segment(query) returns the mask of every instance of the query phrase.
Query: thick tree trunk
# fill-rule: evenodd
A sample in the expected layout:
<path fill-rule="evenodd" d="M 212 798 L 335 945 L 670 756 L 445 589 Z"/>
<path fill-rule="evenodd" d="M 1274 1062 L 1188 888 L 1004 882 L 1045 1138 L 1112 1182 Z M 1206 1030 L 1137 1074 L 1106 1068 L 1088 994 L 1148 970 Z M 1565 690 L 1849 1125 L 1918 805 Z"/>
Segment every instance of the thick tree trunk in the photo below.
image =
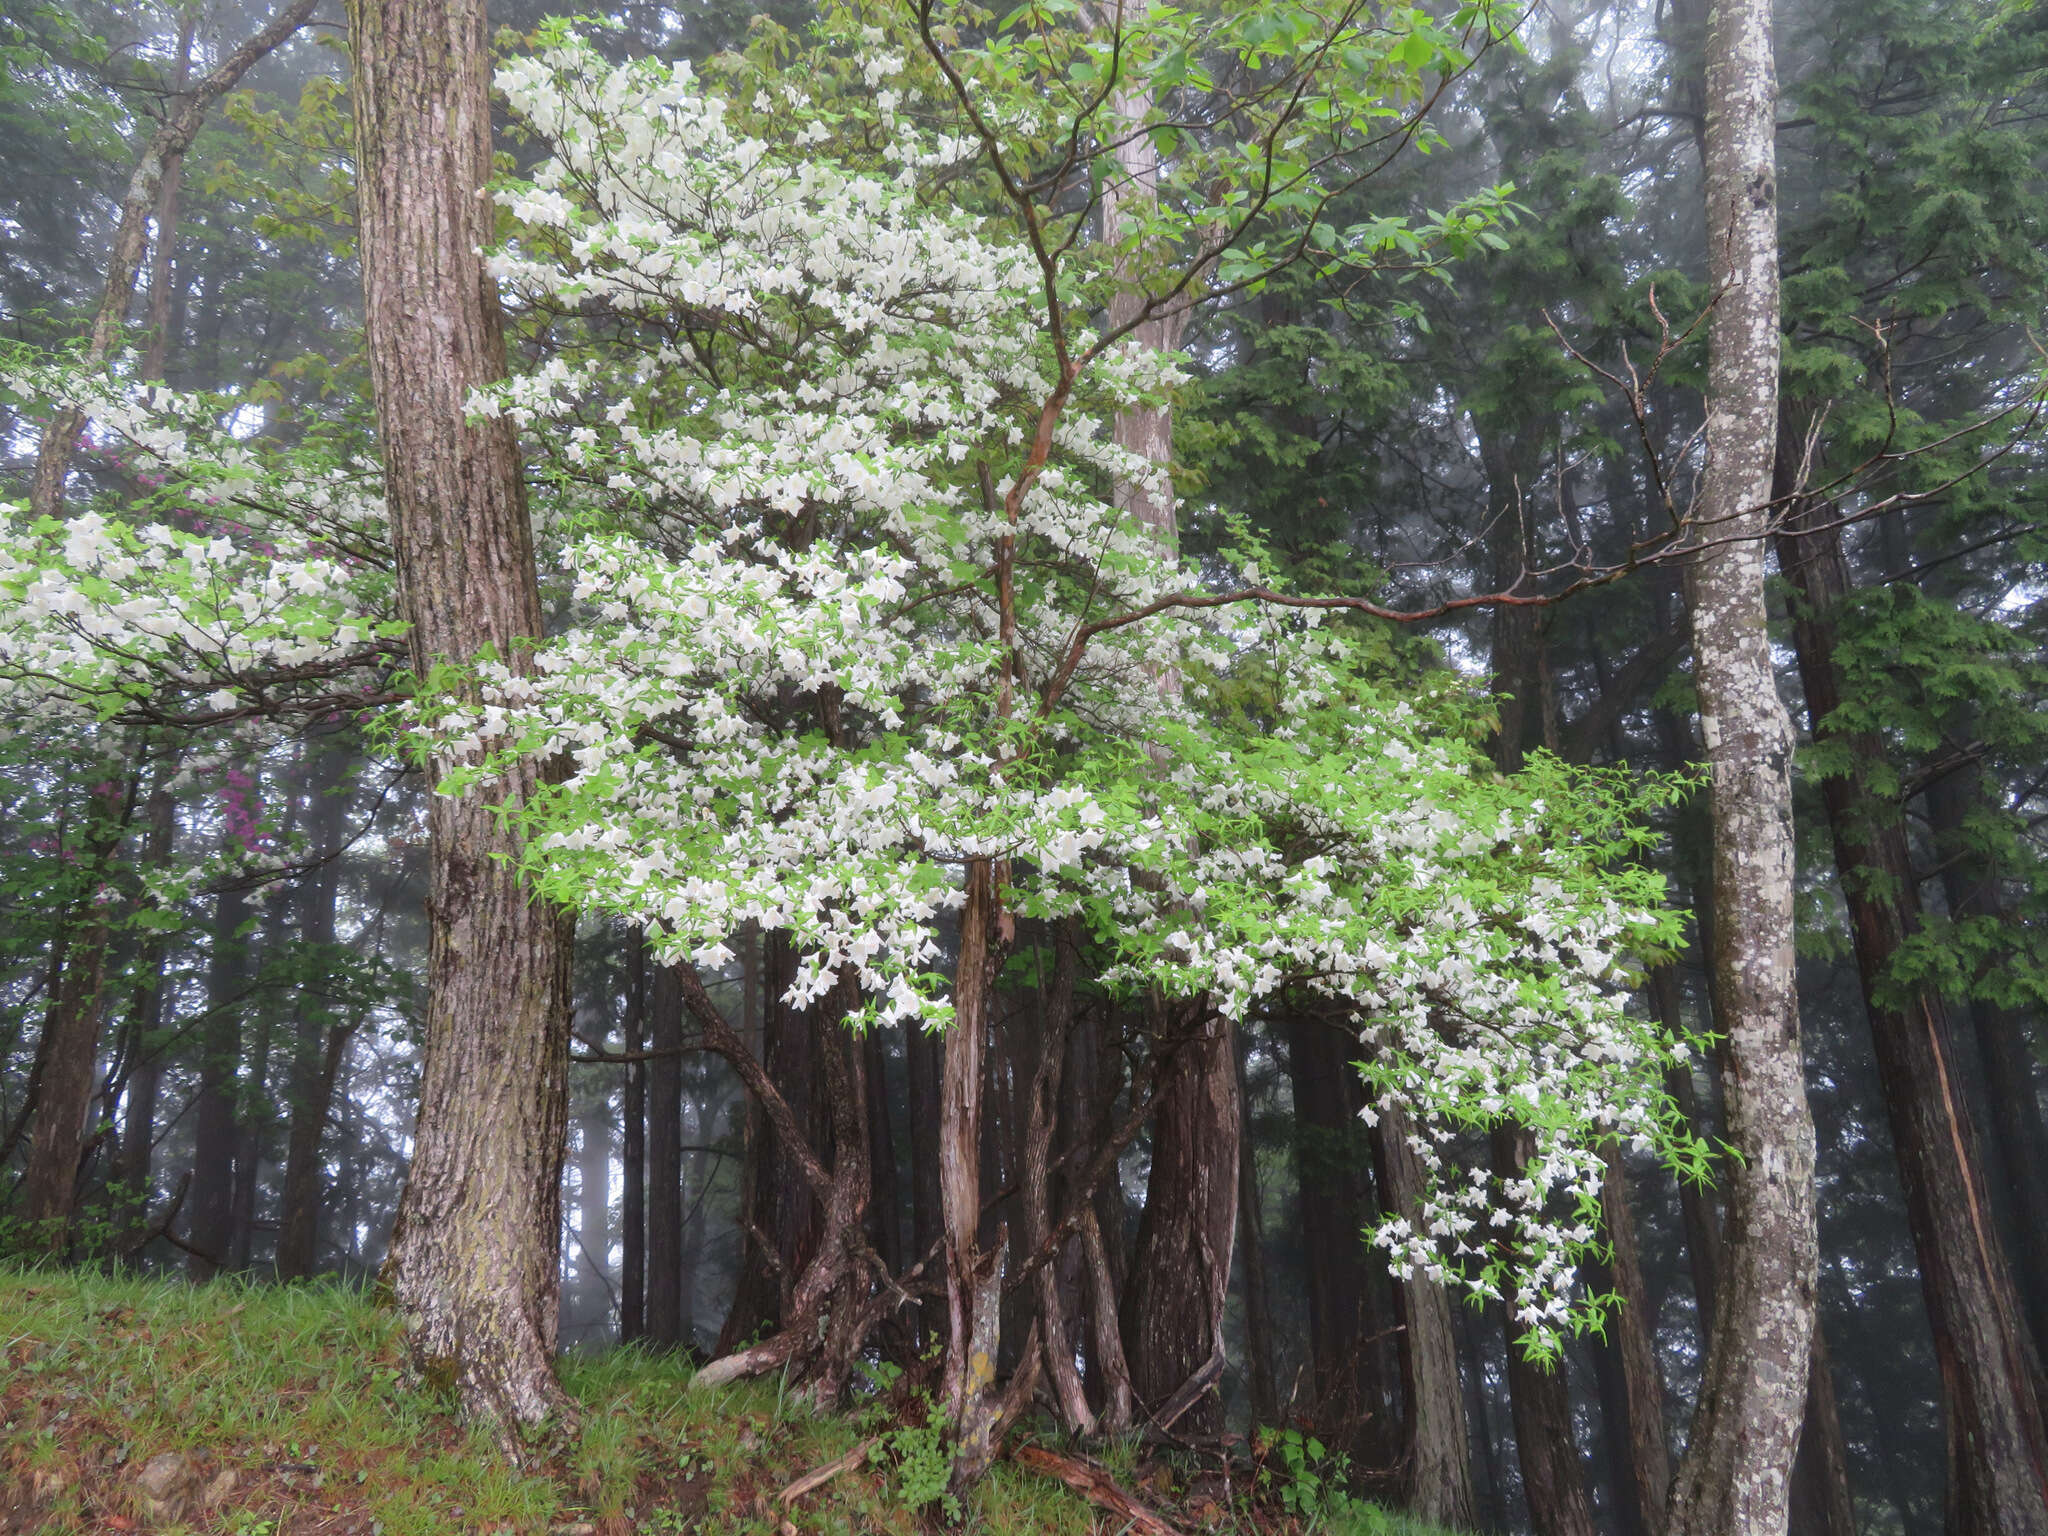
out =
<path fill-rule="evenodd" d="M 647 1016 L 649 1047 L 645 1109 L 645 1281 L 642 1337 L 655 1349 L 673 1349 L 682 1342 L 681 1262 L 682 1258 L 682 1092 L 683 1002 L 676 967 L 663 965 L 652 978 Z"/>
<path fill-rule="evenodd" d="M 1726 1165 L 1727 1225 L 1712 1341 L 1685 1456 L 1675 1480 L 1667 1536 L 1778 1536 L 1786 1529 L 1789 1476 L 1803 1414 L 1813 1324 L 1817 1253 L 1813 1185 L 1814 1133 L 1806 1097 L 1793 969 L 1791 731 L 1775 682 L 1766 624 L 1763 539 L 1776 433 L 1779 333 L 1774 135 L 1777 98 L 1769 0 L 1715 0 L 1707 49 L 1705 164 L 1710 286 L 1717 296 L 1710 325 L 1706 463 L 1695 523 L 1703 546 L 1689 574 L 1695 677 L 1712 790 L 1714 973 L 1728 1139 L 1737 1156 Z"/>
<path fill-rule="evenodd" d="M 187 1273 L 194 1280 L 211 1278 L 227 1265 L 232 1237 L 234 1161 L 238 1138 L 235 1093 L 241 1048 L 240 1017 L 248 969 L 246 938 L 240 933 L 249 912 L 245 893 L 231 889 L 217 895 L 210 945 L 206 1018 L 197 1034 L 200 1048 L 199 1087 L 194 1106 L 194 1145 L 191 1187 L 184 1205 L 187 1216 Z"/>
<path fill-rule="evenodd" d="M 644 931 L 636 924 L 627 929 L 626 995 L 623 1024 L 624 1050 L 628 1057 L 622 1093 L 621 1294 L 620 1343 L 631 1343 L 645 1336 L 645 1257 L 646 1205 L 645 1190 L 647 1063 L 633 1058 L 645 1047 L 648 992 L 647 959 Z"/>
<path fill-rule="evenodd" d="M 1025 1252 L 1035 1254 L 1052 1230 L 1052 1156 L 1075 1010 L 1076 936 L 1067 919 L 1052 926 L 1049 937 L 1053 950 L 1052 977 L 1046 993 L 1039 1055 L 1028 1092 L 1020 1184 L 1020 1201 Z M 1046 1375 L 1063 1424 L 1076 1435 L 1092 1435 L 1098 1426 L 1076 1363 L 1075 1336 L 1056 1261 L 1040 1265 L 1033 1278 Z"/>
<path fill-rule="evenodd" d="M 1563 1359 L 1538 1364 L 1527 1359 L 1523 1346 L 1526 1329 L 1516 1317 L 1517 1296 L 1508 1295 L 1502 1308 L 1507 1344 L 1507 1369 L 1513 1422 L 1525 1496 L 1536 1536 L 1594 1536 L 1586 1477 L 1573 1432 L 1570 1398 Z M 1524 1130 L 1503 1127 L 1492 1134 L 1493 1168 L 1503 1180 L 1520 1180 L 1534 1153 L 1533 1138 Z"/>
<path fill-rule="evenodd" d="M 465 667 L 487 652 L 520 670 L 543 625 L 518 449 L 509 421 L 468 418 L 471 393 L 504 377 L 505 355 L 497 297 L 479 253 L 492 239 L 492 207 L 480 194 L 491 173 L 489 37 L 482 0 L 349 0 L 365 322 L 402 600 L 418 676 L 446 662 Z M 551 1365 L 558 1317 L 561 1173 L 565 1148 L 571 928 L 564 915 L 532 898 L 519 876 L 525 843 L 496 807 L 523 803 L 538 788 L 541 767 L 525 762 L 496 783 L 429 802 L 432 872 L 424 1055 L 413 1159 L 382 1275 L 406 1317 L 412 1355 L 430 1376 L 452 1379 L 470 1416 L 509 1427 L 575 1419 Z"/>
<path fill-rule="evenodd" d="M 1420 1519 L 1454 1529 L 1475 1525 L 1478 1511 L 1471 1480 L 1469 1444 L 1450 1295 L 1445 1287 L 1419 1275 L 1397 1282 L 1395 1292 L 1401 1332 L 1402 1389 L 1405 1404 L 1402 1495 L 1405 1508 Z M 1384 1106 L 1373 1134 L 1373 1150 L 1382 1198 L 1389 1208 L 1414 1221 L 1421 1209 L 1424 1172 L 1409 1141 L 1410 1122 L 1398 1106 Z"/>
<path fill-rule="evenodd" d="M 864 1074 L 868 1092 L 869 1157 L 873 1192 L 868 1220 L 878 1254 L 893 1275 L 905 1268 L 902 1246 L 898 1163 L 889 1107 L 887 1052 L 881 1030 L 870 1026 L 861 1040 Z"/>
<path fill-rule="evenodd" d="M 2003 1177 L 1994 1183 L 2006 1203 L 2021 1296 L 2037 1356 L 2048 1353 L 2048 1127 L 2044 1127 L 2039 1098 L 2040 1058 L 2020 1014 L 1984 996 L 1971 996 L 1966 1004 L 1981 1058 L 1990 1137 Z M 1981 777 L 1973 765 L 1937 780 L 1925 794 L 1949 912 L 1957 924 L 1991 924 L 2003 929 L 2015 920 L 2005 907 L 1996 863 L 1972 847 L 1970 824 L 1985 800 Z"/>
<path fill-rule="evenodd" d="M 1919 926 L 1916 879 L 1899 807 L 1874 787 L 1887 779 L 1884 742 L 1874 733 L 1830 724 L 1843 696 L 1836 662 L 1836 617 L 1850 590 L 1847 563 L 1830 507 L 1807 503 L 1796 511 L 1780 544 L 1780 561 L 1798 596 L 1794 636 L 1814 736 L 1845 754 L 1849 767 L 1821 781 L 1872 1037 L 1941 1371 L 1951 1504 L 1957 1533 L 2048 1533 L 2048 1427 L 2043 1424 L 2043 1382 L 1984 1183 L 1974 1127 L 1962 1102 L 1945 1004 L 1931 988 L 1895 987 L 1890 975 L 1894 956 Z"/>

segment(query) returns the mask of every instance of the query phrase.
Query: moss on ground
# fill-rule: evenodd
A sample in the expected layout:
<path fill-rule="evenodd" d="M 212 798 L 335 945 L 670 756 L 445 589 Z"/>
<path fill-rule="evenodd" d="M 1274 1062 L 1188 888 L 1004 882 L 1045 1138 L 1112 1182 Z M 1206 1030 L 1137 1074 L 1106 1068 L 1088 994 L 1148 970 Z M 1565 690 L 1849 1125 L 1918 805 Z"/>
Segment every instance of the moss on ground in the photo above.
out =
<path fill-rule="evenodd" d="M 1081 1536 L 1120 1525 L 1053 1480 L 1000 1463 L 954 1521 L 934 1503 L 915 1509 L 917 1430 L 899 1442 L 910 1458 L 864 1459 L 787 1507 L 776 1496 L 798 1477 L 842 1458 L 885 1425 L 880 1411 L 816 1416 L 765 1381 L 688 1395 L 688 1367 L 627 1349 L 565 1359 L 564 1382 L 586 1410 L 582 1437 L 540 1470 L 518 1471 L 457 1421 L 450 1400 L 406 1380 L 395 1319 L 351 1289 L 162 1281 L 61 1272 L 0 1270 L 0 1532 L 209 1532 L 232 1536 L 436 1536 L 499 1531 L 612 1536 L 628 1532 L 912 1536 L 951 1528 L 997 1536 Z M 1255 1533 L 1327 1531 L 1333 1536 L 1428 1536 L 1421 1528 L 1356 1504 L 1343 1519 L 1303 1518 L 1249 1498 L 1242 1482 L 1136 1460 L 1133 1446 L 1108 1451 L 1109 1466 L 1184 1529 Z"/>

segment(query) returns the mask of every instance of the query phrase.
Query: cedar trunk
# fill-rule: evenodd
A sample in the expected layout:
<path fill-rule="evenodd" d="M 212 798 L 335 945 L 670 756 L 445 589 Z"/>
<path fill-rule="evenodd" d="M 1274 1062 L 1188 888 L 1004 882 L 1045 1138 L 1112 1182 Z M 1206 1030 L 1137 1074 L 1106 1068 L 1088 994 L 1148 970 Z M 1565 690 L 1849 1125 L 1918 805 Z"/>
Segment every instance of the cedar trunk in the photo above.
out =
<path fill-rule="evenodd" d="M 235 1080 L 241 1048 L 239 1014 L 246 977 L 246 942 L 239 932 L 247 917 L 246 893 L 231 889 L 217 895 L 209 957 L 207 1011 L 199 1035 L 200 1052 L 199 1090 L 195 1100 L 192 1181 L 187 1201 L 187 1272 L 194 1280 L 211 1278 L 225 1266 L 231 1241 L 234 1159 L 238 1137 L 235 1115 Z"/>
<path fill-rule="evenodd" d="M 480 194 L 490 175 L 489 32 L 482 0 L 349 0 L 365 323 L 401 595 L 417 675 L 489 654 L 522 671 L 543 625 L 518 447 L 508 421 L 468 417 L 471 393 L 505 376 L 505 354 L 497 295 L 478 254 L 493 238 L 491 205 Z M 572 930 L 564 915 L 530 896 L 520 876 L 525 840 L 496 807 L 525 803 L 539 786 L 541 766 L 525 761 L 493 783 L 430 798 L 430 935 L 422 1075 L 413 1158 L 382 1276 L 405 1316 L 413 1357 L 432 1378 L 452 1379 L 470 1416 L 508 1428 L 574 1417 L 552 1369 L 557 1323 Z"/>
<path fill-rule="evenodd" d="M 1794 980 L 1791 728 L 1777 691 L 1766 625 L 1763 543 L 1776 435 L 1779 335 L 1775 151 L 1776 83 L 1769 0 L 1717 0 L 1708 29 L 1704 139 L 1710 287 L 1716 296 L 1710 323 L 1706 461 L 1695 517 L 1702 547 L 1688 573 L 1696 689 L 1711 785 L 1714 937 L 1710 963 L 1722 1048 L 1727 1139 L 1738 1156 L 1726 1165 L 1727 1224 L 1710 1347 L 1685 1456 L 1675 1478 L 1667 1536 L 1777 1536 L 1786 1529 L 1789 1476 L 1804 1412 L 1815 1297 L 1814 1132 L 1806 1095 Z"/>
<path fill-rule="evenodd" d="M 1814 736 L 1846 752 L 1849 771 L 1827 777 L 1820 786 L 1827 813 L 1941 1375 L 1953 1531 L 1959 1533 L 2048 1534 L 2048 1434 L 2042 1418 L 2043 1382 L 1983 1179 L 1974 1125 L 1964 1109 L 1944 1001 L 1933 989 L 1888 986 L 1893 958 L 1921 923 L 1910 850 L 1895 800 L 1873 787 L 1887 780 L 1884 744 L 1876 734 L 1830 726 L 1843 694 L 1836 663 L 1837 617 L 1851 587 L 1834 509 L 1814 502 L 1798 508 L 1779 547 L 1780 561 L 1798 596 L 1794 638 Z"/>
<path fill-rule="evenodd" d="M 630 1343 L 644 1336 L 644 1299 L 646 1208 L 645 1193 L 645 1109 L 648 1062 L 637 1058 L 645 1046 L 645 1022 L 648 985 L 644 931 L 636 923 L 627 932 L 626 996 L 623 1023 L 624 1051 L 627 1057 L 622 1095 L 622 1150 L 620 1324 L 620 1343 Z"/>

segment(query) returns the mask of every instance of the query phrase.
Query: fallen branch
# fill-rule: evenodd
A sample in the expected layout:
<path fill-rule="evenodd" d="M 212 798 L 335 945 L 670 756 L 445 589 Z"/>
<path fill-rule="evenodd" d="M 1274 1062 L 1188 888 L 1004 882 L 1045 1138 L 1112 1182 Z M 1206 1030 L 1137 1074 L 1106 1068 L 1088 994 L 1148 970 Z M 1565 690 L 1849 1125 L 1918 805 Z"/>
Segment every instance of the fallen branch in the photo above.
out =
<path fill-rule="evenodd" d="M 1021 1465 L 1056 1478 L 1073 1491 L 1124 1524 L 1119 1528 L 1135 1536 L 1181 1536 L 1177 1529 L 1121 1488 L 1102 1466 L 1081 1458 L 1062 1455 L 1040 1446 L 1026 1445 L 1012 1451 L 1012 1459 Z"/>
<path fill-rule="evenodd" d="M 870 1437 L 855 1446 L 841 1457 L 814 1470 L 797 1479 L 776 1495 L 776 1502 L 787 1505 L 831 1481 L 843 1473 L 857 1468 L 866 1462 L 870 1452 L 879 1442 L 879 1437 Z"/>

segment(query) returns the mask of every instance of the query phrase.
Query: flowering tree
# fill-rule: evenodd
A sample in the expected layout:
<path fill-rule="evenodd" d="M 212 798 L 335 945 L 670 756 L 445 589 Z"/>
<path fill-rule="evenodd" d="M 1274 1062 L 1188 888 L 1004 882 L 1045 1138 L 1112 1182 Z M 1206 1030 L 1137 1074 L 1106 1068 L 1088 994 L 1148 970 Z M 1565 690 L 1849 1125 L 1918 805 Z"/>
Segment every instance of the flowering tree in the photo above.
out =
<path fill-rule="evenodd" d="M 1314 989 L 1353 1013 L 1374 1090 L 1410 1116 L 1428 1181 L 1421 1210 L 1377 1234 L 1398 1263 L 1496 1295 L 1512 1267 L 1533 1338 L 1550 1348 L 1570 1311 L 1571 1255 L 1593 1239 L 1604 1140 L 1618 1135 L 1684 1155 L 1658 1081 L 1678 1047 L 1624 1009 L 1630 959 L 1670 941 L 1654 878 L 1616 861 L 1638 842 L 1632 817 L 1669 789 L 1573 775 L 1548 760 L 1505 780 L 1466 745 L 1454 700 L 1401 701 L 1374 684 L 1357 642 L 1293 599 L 1206 606 L 1109 490 L 1159 471 L 1112 441 L 1106 418 L 1172 387 L 1172 362 L 1082 326 L 1060 294 L 1100 278 L 1072 251 L 1052 284 L 1030 240 L 933 189 L 986 162 L 986 146 L 920 122 L 915 72 L 871 32 L 844 63 L 873 94 L 864 112 L 824 77 L 709 90 L 682 66 L 608 65 L 568 34 L 501 74 L 500 86 L 556 154 L 504 198 L 522 223 L 496 270 L 560 332 L 578 314 L 602 317 L 603 334 L 475 401 L 542 430 L 573 618 L 525 676 L 488 664 L 479 708 L 431 709 L 421 718 L 463 784 L 522 754 L 566 754 L 574 768 L 525 805 L 533 881 L 557 899 L 641 923 L 664 958 L 717 966 L 743 924 L 786 931 L 799 958 L 792 1003 L 848 992 L 852 1025 L 894 1020 L 947 1033 L 947 1284 L 954 1324 L 946 1404 L 970 1469 L 1019 1397 L 991 1390 L 1003 1248 L 980 1248 L 973 1098 L 995 959 L 1015 917 L 1079 916 L 1115 956 L 1110 983 L 1193 999 L 1235 1015 L 1286 986 Z M 1511 1117 L 1535 1131 L 1537 1158 L 1504 1188 L 1445 1154 L 1460 1131 Z M 702 1373 L 708 1382 L 812 1356 L 821 1332 L 806 1320 Z M 828 1241 L 813 1266 L 844 1279 L 858 1267 Z M 943 965 L 943 914 L 958 924 L 958 961 Z M 1188 685 L 1163 700 L 1154 679 L 1169 667 Z"/>
<path fill-rule="evenodd" d="M 543 360 L 469 401 L 474 414 L 536 429 L 537 527 L 559 620 L 530 653 L 427 674 L 402 714 L 447 793 L 484 794 L 524 773 L 514 819 L 530 884 L 555 902 L 632 921 L 682 974 L 705 1044 L 732 1055 L 822 1198 L 829 1228 L 778 1334 L 704 1370 L 700 1384 L 791 1365 L 821 1395 L 838 1390 L 872 1323 L 922 1276 L 885 1274 L 860 1233 L 861 1175 L 826 1170 L 687 967 L 722 964 L 743 925 L 784 932 L 797 959 L 792 1004 L 832 997 L 855 1030 L 886 1021 L 944 1033 L 942 1277 L 952 1324 L 943 1391 L 963 1478 L 976 1474 L 1031 1389 L 1038 1347 L 1005 1391 L 995 1381 L 1002 1287 L 1074 1232 L 1070 1212 L 1019 1255 L 981 1233 L 980 1081 L 997 965 L 1019 917 L 1079 921 L 1111 955 L 1108 984 L 1237 1016 L 1287 988 L 1310 991 L 1353 1020 L 1377 1102 L 1401 1110 L 1426 1177 L 1421 1204 L 1376 1233 L 1395 1264 L 1498 1297 L 1510 1270 L 1537 1349 L 1571 1321 L 1573 1256 L 1594 1240 L 1604 1145 L 1617 1137 L 1691 1157 L 1659 1085 L 1681 1046 L 1625 1008 L 1635 961 L 1673 939 L 1656 880 L 1628 858 L 1668 785 L 1571 772 L 1548 758 L 1503 778 L 1471 746 L 1470 704 L 1454 686 L 1406 696 L 1377 675 L 1359 631 L 1326 615 L 1374 605 L 1266 587 L 1248 548 L 1223 590 L 1199 586 L 1114 496 L 1117 485 L 1162 489 L 1160 465 L 1115 443 L 1109 421 L 1174 389 L 1174 358 L 1135 343 L 1136 325 L 1300 261 L 1429 264 L 1490 237 L 1490 204 L 1333 230 L 1320 210 L 1419 128 L 1426 81 L 1460 67 L 1461 37 L 1418 13 L 1328 18 L 1257 6 L 1218 20 L 1156 4 L 1085 28 L 1061 5 L 1028 6 L 965 47 L 962 12 L 919 5 L 900 33 L 848 25 L 776 65 L 613 66 L 559 27 L 498 84 L 552 156 L 498 196 L 515 223 L 491 269 L 524 305 Z M 167 401 L 107 389 L 95 413 L 235 504 L 280 505 L 282 522 L 208 534 L 150 521 L 17 525 L 6 560 L 9 676 L 68 708 L 189 720 L 256 712 L 347 675 L 381 699 L 396 637 L 375 506 L 279 468 L 245 484 L 227 438 L 151 437 Z M 1158 146 L 1155 190 L 1106 242 L 1085 239 L 1121 134 Z M 1537 1156 L 1505 1182 L 1453 1155 L 1460 1136 L 1510 1118 L 1532 1130 Z M 1145 70 L 1153 106 L 1109 109 L 1119 72 Z"/>

